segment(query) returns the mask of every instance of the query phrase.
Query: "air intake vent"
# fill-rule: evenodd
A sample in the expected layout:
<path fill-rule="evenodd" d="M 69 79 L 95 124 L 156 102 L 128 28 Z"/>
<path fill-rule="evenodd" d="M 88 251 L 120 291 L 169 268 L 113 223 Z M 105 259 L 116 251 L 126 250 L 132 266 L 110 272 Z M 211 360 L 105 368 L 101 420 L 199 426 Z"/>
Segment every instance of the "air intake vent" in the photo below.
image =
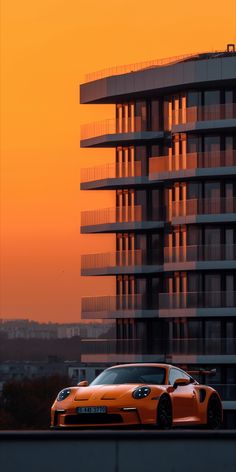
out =
<path fill-rule="evenodd" d="M 206 395 L 206 390 L 204 389 L 200 389 L 199 392 L 200 401 L 201 403 L 204 402 Z"/>

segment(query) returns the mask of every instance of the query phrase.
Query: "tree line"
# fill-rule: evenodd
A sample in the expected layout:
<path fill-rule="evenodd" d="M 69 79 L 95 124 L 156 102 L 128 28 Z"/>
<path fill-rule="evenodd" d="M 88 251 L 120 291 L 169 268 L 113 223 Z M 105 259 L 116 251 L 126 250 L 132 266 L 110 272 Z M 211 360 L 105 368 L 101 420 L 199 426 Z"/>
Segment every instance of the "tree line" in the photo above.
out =
<path fill-rule="evenodd" d="M 49 377 L 40 377 L 32 379 L 26 378 L 22 380 L 12 380 L 4 384 L 0 397 L 0 429 L 49 429 L 50 423 L 50 408 L 59 391 L 65 387 L 70 385 L 70 382 L 67 376 L 58 375 L 54 375 Z"/>

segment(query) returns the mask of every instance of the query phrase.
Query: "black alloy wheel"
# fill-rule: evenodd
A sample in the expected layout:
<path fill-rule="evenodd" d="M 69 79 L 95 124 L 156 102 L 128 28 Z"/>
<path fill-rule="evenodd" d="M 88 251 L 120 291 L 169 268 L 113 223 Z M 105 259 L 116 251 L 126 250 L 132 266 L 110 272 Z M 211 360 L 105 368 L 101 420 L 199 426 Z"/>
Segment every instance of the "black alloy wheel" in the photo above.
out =
<path fill-rule="evenodd" d="M 216 395 L 212 395 L 209 400 L 207 411 L 207 428 L 212 429 L 218 429 L 221 427 L 222 421 L 222 408 L 221 403 L 217 396 Z"/>
<path fill-rule="evenodd" d="M 157 413 L 157 428 L 162 429 L 170 429 L 172 426 L 172 407 L 170 397 L 167 395 L 162 395 L 159 401 Z"/>

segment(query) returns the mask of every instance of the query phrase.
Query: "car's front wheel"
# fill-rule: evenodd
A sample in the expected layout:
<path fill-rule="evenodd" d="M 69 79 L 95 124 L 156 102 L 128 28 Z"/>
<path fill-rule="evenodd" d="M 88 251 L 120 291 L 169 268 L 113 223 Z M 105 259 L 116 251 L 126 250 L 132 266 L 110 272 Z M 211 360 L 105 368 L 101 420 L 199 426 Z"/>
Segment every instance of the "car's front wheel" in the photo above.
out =
<path fill-rule="evenodd" d="M 162 395 L 159 401 L 157 412 L 157 428 L 162 429 L 170 429 L 172 426 L 172 407 L 170 397 L 167 395 Z"/>
<path fill-rule="evenodd" d="M 209 400 L 207 411 L 207 427 L 210 429 L 218 429 L 221 427 L 222 419 L 222 408 L 221 403 L 217 395 L 212 395 Z"/>

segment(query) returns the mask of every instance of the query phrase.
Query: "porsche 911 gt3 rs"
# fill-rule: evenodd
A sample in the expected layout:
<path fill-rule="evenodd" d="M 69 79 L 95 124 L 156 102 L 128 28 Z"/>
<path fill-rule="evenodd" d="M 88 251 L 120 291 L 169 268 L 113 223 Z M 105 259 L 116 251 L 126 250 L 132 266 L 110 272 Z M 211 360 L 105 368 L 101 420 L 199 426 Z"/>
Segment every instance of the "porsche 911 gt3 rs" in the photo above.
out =
<path fill-rule="evenodd" d="M 60 391 L 51 409 L 51 426 L 55 428 L 115 427 L 122 426 L 154 426 L 161 429 L 168 429 L 175 426 L 207 425 L 209 429 L 215 429 L 220 427 L 223 417 L 221 400 L 217 391 L 208 386 L 199 384 L 192 376 L 175 366 L 164 364 L 142 363 L 114 366 L 104 370 L 89 386 L 86 381 L 80 382 L 78 386 L 66 388 Z"/>

